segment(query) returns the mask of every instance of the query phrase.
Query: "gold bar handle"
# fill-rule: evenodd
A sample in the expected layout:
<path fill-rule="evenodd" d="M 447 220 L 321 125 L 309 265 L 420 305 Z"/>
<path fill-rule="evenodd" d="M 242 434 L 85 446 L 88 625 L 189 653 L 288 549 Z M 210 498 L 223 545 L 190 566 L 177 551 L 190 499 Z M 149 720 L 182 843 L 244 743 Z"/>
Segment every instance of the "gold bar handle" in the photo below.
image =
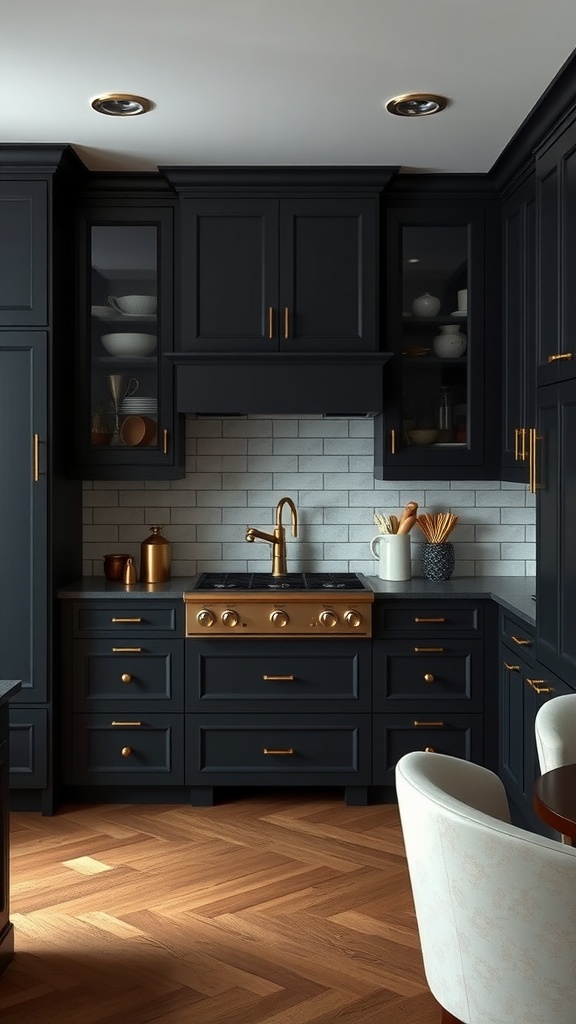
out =
<path fill-rule="evenodd" d="M 290 756 L 294 754 L 294 748 L 279 749 L 275 749 L 263 748 L 263 755 Z"/>
<path fill-rule="evenodd" d="M 427 721 L 413 720 L 413 726 L 418 727 L 444 727 L 444 721 Z"/>
<path fill-rule="evenodd" d="M 442 653 L 445 649 L 442 647 L 414 647 L 414 653 Z"/>
<path fill-rule="evenodd" d="M 573 357 L 573 353 L 569 352 L 566 353 L 550 355 L 548 357 L 548 363 L 551 363 L 555 361 L 567 360 L 571 360 Z"/>
<path fill-rule="evenodd" d="M 141 727 L 143 722 L 139 721 L 112 721 L 111 724 L 112 727 Z"/>
<path fill-rule="evenodd" d="M 112 623 L 141 623 L 142 621 L 141 617 L 132 617 L 134 618 L 129 617 L 123 618 L 125 617 L 112 617 Z"/>
<path fill-rule="evenodd" d="M 506 669 L 510 671 L 520 671 L 520 666 L 518 665 L 511 664 L 504 661 L 503 664 Z"/>
<path fill-rule="evenodd" d="M 539 439 L 536 432 L 536 428 L 530 428 L 529 433 L 529 492 L 535 494 L 537 490 L 537 440 Z"/>
<path fill-rule="evenodd" d="M 290 336 L 290 323 L 289 325 L 290 312 L 288 307 L 284 307 L 284 339 L 288 339 Z"/>
<path fill-rule="evenodd" d="M 548 693 L 553 692 L 553 687 L 548 686 L 537 685 L 546 683 L 546 679 L 532 679 L 527 677 L 526 681 L 533 689 L 537 694 Z"/>
<path fill-rule="evenodd" d="M 511 635 L 511 639 L 519 646 L 531 646 L 532 642 L 530 639 L 525 639 L 519 638 L 515 635 Z"/>
<path fill-rule="evenodd" d="M 274 311 L 272 305 L 268 309 L 268 339 L 272 341 L 274 332 L 273 329 L 273 315 Z"/>
<path fill-rule="evenodd" d="M 417 623 L 443 623 L 446 621 L 445 617 L 415 617 L 414 622 Z"/>
<path fill-rule="evenodd" d="M 520 460 L 525 461 L 527 457 L 526 444 L 526 437 L 527 429 L 523 426 L 520 430 L 521 445 L 520 450 Z"/>
<path fill-rule="evenodd" d="M 169 433 L 167 428 L 163 428 L 163 454 L 166 455 L 168 454 L 168 445 Z"/>
<path fill-rule="evenodd" d="M 266 675 L 266 674 L 262 677 L 264 681 L 294 681 L 295 677 L 294 675 Z"/>
<path fill-rule="evenodd" d="M 33 436 L 33 482 L 39 482 L 40 474 L 40 444 L 42 443 L 39 434 L 35 433 Z"/>
<path fill-rule="evenodd" d="M 514 457 L 515 461 L 519 461 L 520 458 L 519 453 L 519 436 L 520 428 L 514 428 Z"/>
<path fill-rule="evenodd" d="M 396 455 L 396 433 L 395 429 L 390 429 L 390 451 L 391 455 Z"/>
<path fill-rule="evenodd" d="M 114 647 L 112 649 L 112 653 L 141 653 L 143 649 L 139 647 L 124 647 L 120 648 Z"/>

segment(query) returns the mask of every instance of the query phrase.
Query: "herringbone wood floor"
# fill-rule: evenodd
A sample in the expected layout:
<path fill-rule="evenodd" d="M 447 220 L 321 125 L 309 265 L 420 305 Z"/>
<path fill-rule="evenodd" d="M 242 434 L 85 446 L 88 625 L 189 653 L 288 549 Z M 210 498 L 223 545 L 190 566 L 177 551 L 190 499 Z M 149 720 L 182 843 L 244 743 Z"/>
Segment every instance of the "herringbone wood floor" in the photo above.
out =
<path fill-rule="evenodd" d="M 67 806 L 52 818 L 21 812 L 11 815 L 11 918 L 15 928 L 16 955 L 0 979 L 0 1021 L 4 1024 L 146 1024 L 438 1024 L 441 1014 L 424 981 L 396 806 L 345 807 L 340 794 L 300 792 L 252 793 L 212 807 L 120 805 Z"/>

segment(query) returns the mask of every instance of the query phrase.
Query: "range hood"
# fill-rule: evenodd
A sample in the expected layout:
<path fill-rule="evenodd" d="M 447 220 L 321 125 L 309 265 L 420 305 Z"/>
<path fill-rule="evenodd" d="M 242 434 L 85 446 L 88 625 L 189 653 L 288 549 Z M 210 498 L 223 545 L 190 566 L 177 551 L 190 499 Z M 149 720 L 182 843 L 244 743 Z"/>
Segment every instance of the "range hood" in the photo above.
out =
<path fill-rule="evenodd" d="M 384 411 L 384 367 L 392 358 L 392 352 L 350 354 L 237 354 L 223 353 L 213 354 L 170 353 L 166 356 L 175 366 L 176 411 L 188 414 L 236 415 L 242 414 L 281 415 L 329 414 L 374 416 Z"/>

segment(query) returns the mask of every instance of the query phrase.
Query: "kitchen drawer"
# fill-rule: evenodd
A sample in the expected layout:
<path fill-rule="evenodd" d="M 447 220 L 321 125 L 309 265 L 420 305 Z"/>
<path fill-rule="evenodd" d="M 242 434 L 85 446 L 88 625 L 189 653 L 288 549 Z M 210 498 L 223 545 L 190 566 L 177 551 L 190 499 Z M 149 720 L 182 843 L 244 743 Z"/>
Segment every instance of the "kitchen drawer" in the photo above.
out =
<path fill-rule="evenodd" d="M 534 657 L 534 630 L 530 625 L 510 615 L 505 611 L 501 609 L 500 616 L 500 638 L 502 642 L 507 644 L 511 649 L 516 651 L 523 656 Z"/>
<path fill-rule="evenodd" d="M 186 687 L 186 710 L 191 711 L 263 711 L 275 712 L 285 710 L 369 712 L 371 705 L 371 641 L 339 640 L 286 641 L 276 638 L 272 640 L 246 641 L 214 640 L 208 641 L 189 639 L 185 641 Z"/>
<path fill-rule="evenodd" d="M 195 786 L 204 784 L 235 785 L 303 784 L 308 785 L 369 785 L 371 775 L 371 715 L 244 715 L 186 715 L 186 783 Z"/>
<path fill-rule="evenodd" d="M 433 602 L 419 601 L 409 601 L 401 599 L 394 601 L 376 601 L 374 605 L 373 635 L 379 637 L 408 632 L 423 637 L 466 634 L 471 635 L 484 635 L 484 608 L 482 603 L 475 602 L 438 600 Z"/>
<path fill-rule="evenodd" d="M 136 707 L 143 711 L 182 711 L 184 684 L 184 640 L 142 639 L 136 647 L 132 640 L 73 640 L 73 669 L 71 679 L 67 680 L 73 709 L 77 712 L 100 711 L 104 704 L 106 710 L 115 712 Z"/>
<path fill-rule="evenodd" d="M 184 603 L 151 599 L 141 601 L 128 599 L 104 601 L 74 601 L 72 613 L 72 635 L 80 638 L 98 633 L 114 636 L 134 638 L 140 635 L 150 634 L 172 636 L 177 635 L 184 637 Z"/>
<path fill-rule="evenodd" d="M 72 719 L 72 779 L 66 780 L 74 784 L 92 783 L 96 785 L 119 784 L 133 785 L 182 784 L 184 775 L 183 715 L 143 714 L 139 716 L 134 711 L 131 716 L 123 715 L 116 718 L 113 714 L 74 715 Z"/>
<path fill-rule="evenodd" d="M 416 750 L 431 750 L 483 764 L 483 714 L 444 714 L 440 717 L 423 714 L 375 714 L 373 724 L 373 739 L 374 755 L 373 784 L 378 785 L 394 785 L 394 774 L 396 763 L 406 753 Z"/>
<path fill-rule="evenodd" d="M 411 640 L 374 640 L 374 684 L 373 705 L 374 711 L 409 711 L 415 707 L 419 711 L 431 711 L 435 708 L 469 711 L 482 711 L 484 702 L 483 686 L 484 678 L 484 642 L 480 639 L 439 638 L 433 637 L 422 643 Z"/>
<path fill-rule="evenodd" d="M 48 786 L 48 709 L 9 707 L 9 736 L 10 788 L 43 789 Z"/>

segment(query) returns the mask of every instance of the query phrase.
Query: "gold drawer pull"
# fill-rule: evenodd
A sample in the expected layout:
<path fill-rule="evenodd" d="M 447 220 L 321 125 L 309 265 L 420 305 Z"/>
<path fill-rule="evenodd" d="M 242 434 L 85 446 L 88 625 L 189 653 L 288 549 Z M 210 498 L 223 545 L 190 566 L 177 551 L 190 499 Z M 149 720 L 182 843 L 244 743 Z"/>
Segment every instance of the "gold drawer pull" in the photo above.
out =
<path fill-rule="evenodd" d="M 507 663 L 508 662 L 504 661 L 503 664 L 506 669 L 510 671 L 520 671 L 520 666 Z"/>
<path fill-rule="evenodd" d="M 566 360 L 570 360 L 573 358 L 573 354 L 570 352 L 565 353 L 550 355 L 548 357 L 548 362 L 551 363 L 555 361 Z"/>
<path fill-rule="evenodd" d="M 415 617 L 414 622 L 417 623 L 443 623 L 446 621 L 445 617 Z"/>
<path fill-rule="evenodd" d="M 169 442 L 169 432 L 167 428 L 163 428 L 163 454 L 166 455 L 168 454 Z"/>
<path fill-rule="evenodd" d="M 263 755 L 290 756 L 294 754 L 294 748 L 279 749 L 275 749 L 263 748 Z"/>
<path fill-rule="evenodd" d="M 268 309 L 268 339 L 271 340 L 273 339 L 273 316 L 274 310 L 271 305 Z"/>
<path fill-rule="evenodd" d="M 425 721 L 413 720 L 413 726 L 418 727 L 443 727 L 445 722 L 441 721 Z"/>
<path fill-rule="evenodd" d="M 284 307 L 284 339 L 288 339 L 290 335 L 290 326 L 289 324 L 290 312 L 288 307 Z"/>
<path fill-rule="evenodd" d="M 121 751 L 121 755 L 124 757 L 130 757 L 133 752 L 133 748 L 129 746 L 124 746 Z"/>
<path fill-rule="evenodd" d="M 124 673 L 121 675 L 121 679 L 122 683 L 129 684 L 133 681 L 133 677 L 132 674 L 128 673 Z"/>
<path fill-rule="evenodd" d="M 530 639 L 525 639 L 519 638 L 514 635 L 511 635 L 511 639 L 519 646 L 531 646 L 532 642 Z"/>
<path fill-rule="evenodd" d="M 531 679 L 527 677 L 526 681 L 529 682 L 528 683 L 537 694 L 553 692 L 553 687 L 548 686 L 537 685 L 546 683 L 546 679 Z"/>
<path fill-rule="evenodd" d="M 40 445 L 42 442 L 39 434 L 35 433 L 33 436 L 33 482 L 39 482 L 40 476 L 42 475 L 40 469 Z"/>
<path fill-rule="evenodd" d="M 391 455 L 396 455 L 396 433 L 395 429 L 390 429 L 390 451 Z"/>
<path fill-rule="evenodd" d="M 266 674 L 262 677 L 264 681 L 294 681 L 295 677 L 294 675 L 266 675 Z"/>
<path fill-rule="evenodd" d="M 444 651 L 444 647 L 414 647 L 414 653 L 441 653 Z"/>
<path fill-rule="evenodd" d="M 112 653 L 141 653 L 143 649 L 139 647 L 124 647 L 120 648 L 114 647 L 112 649 Z"/>
<path fill-rule="evenodd" d="M 143 722 L 139 721 L 112 721 L 110 726 L 117 727 L 141 727 Z"/>
<path fill-rule="evenodd" d="M 113 617 L 111 621 L 114 623 L 141 623 L 142 621 L 141 617 Z"/>
<path fill-rule="evenodd" d="M 426 683 L 432 683 L 435 681 L 434 676 L 432 673 L 426 673 L 423 678 Z"/>

